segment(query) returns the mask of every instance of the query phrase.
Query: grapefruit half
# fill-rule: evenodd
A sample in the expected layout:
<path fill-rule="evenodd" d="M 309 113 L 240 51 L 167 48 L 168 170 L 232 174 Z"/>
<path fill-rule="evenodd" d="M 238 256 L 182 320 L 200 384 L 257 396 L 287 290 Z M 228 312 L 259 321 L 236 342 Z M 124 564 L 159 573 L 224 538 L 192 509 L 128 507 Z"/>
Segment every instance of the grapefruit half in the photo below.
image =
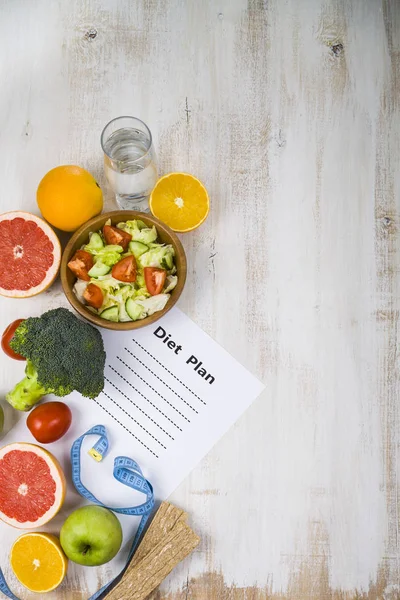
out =
<path fill-rule="evenodd" d="M 33 296 L 47 289 L 53 282 L 57 275 L 61 259 L 61 246 L 56 234 L 47 223 L 35 215 L 25 212 L 17 211 L 0 215 L 0 294 L 9 297 L 20 298 Z"/>
<path fill-rule="evenodd" d="M 0 518 L 9 525 L 21 529 L 30 529 L 42 526 L 53 518 L 59 511 L 64 501 L 66 489 L 66 480 L 60 465 L 53 455 L 39 446 L 27 443 L 13 443 L 0 448 Z"/>

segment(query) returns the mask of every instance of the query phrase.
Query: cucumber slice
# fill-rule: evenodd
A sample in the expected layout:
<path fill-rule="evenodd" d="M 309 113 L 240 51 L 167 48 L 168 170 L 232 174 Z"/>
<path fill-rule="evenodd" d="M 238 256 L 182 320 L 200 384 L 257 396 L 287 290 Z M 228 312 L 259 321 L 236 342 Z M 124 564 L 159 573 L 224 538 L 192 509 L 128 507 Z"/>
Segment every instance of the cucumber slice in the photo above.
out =
<path fill-rule="evenodd" d="M 102 318 L 110 321 L 117 322 L 119 321 L 119 313 L 118 306 L 113 306 L 104 310 L 100 315 Z"/>
<path fill-rule="evenodd" d="M 125 307 L 127 313 L 132 320 L 138 320 L 141 316 L 143 312 L 143 307 L 137 304 L 132 298 L 128 298 L 126 302 Z"/>
<path fill-rule="evenodd" d="M 99 233 L 94 232 L 91 236 L 89 242 L 90 247 L 94 249 L 95 250 L 99 250 L 103 248 L 104 246 L 103 241 Z"/>
<path fill-rule="evenodd" d="M 168 253 L 162 258 L 161 262 L 161 266 L 167 270 L 169 270 L 173 268 L 174 264 L 173 257 L 171 253 Z"/>
<path fill-rule="evenodd" d="M 138 258 L 143 254 L 148 251 L 149 247 L 145 244 L 141 242 L 137 241 L 131 241 L 129 244 L 129 251 L 136 257 L 134 258 Z"/>
<path fill-rule="evenodd" d="M 132 320 L 130 316 L 128 314 L 126 310 L 124 302 L 119 305 L 119 322 L 128 322 Z"/>
<path fill-rule="evenodd" d="M 88 273 L 90 277 L 92 277 L 96 278 L 108 274 L 111 269 L 111 267 L 107 265 L 106 265 L 100 261 L 97 261 L 94 265 L 89 271 Z"/>

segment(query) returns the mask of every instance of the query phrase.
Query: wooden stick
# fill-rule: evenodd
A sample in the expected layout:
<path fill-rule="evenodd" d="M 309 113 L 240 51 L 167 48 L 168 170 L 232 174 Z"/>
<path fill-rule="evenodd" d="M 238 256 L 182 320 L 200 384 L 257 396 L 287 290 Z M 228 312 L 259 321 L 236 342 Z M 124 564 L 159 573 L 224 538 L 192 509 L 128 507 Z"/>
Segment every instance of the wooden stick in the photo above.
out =
<path fill-rule="evenodd" d="M 178 563 L 191 553 L 201 540 L 186 523 L 186 513 L 169 503 L 165 502 L 160 507 L 125 573 L 121 580 L 107 595 L 107 600 L 144 600 L 159 585 Z"/>

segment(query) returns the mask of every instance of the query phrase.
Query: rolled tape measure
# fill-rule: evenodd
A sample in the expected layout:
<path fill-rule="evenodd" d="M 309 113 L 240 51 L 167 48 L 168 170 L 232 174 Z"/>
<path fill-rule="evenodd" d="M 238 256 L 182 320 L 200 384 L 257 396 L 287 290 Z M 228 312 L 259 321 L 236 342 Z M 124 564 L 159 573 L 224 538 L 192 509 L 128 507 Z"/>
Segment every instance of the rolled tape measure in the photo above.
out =
<path fill-rule="evenodd" d="M 85 437 L 95 435 L 98 439 L 89 452 L 94 460 L 101 462 L 109 450 L 109 444 L 105 427 L 97 424 L 81 436 L 73 444 L 71 450 L 72 478 L 75 488 L 81 496 L 93 503 L 108 509 L 116 513 L 133 516 L 141 516 L 139 525 L 130 549 L 126 565 L 120 574 L 90 597 L 89 600 L 101 600 L 122 576 L 126 569 L 136 549 L 142 533 L 154 506 L 154 495 L 152 485 L 144 476 L 139 465 L 132 458 L 121 456 L 115 458 L 114 463 L 113 475 L 117 481 L 129 487 L 146 495 L 146 501 L 140 505 L 124 508 L 120 508 L 107 506 L 99 500 L 86 488 L 81 479 L 81 447 Z M 0 591 L 11 600 L 21 600 L 13 594 L 5 580 L 3 573 L 0 568 Z"/>

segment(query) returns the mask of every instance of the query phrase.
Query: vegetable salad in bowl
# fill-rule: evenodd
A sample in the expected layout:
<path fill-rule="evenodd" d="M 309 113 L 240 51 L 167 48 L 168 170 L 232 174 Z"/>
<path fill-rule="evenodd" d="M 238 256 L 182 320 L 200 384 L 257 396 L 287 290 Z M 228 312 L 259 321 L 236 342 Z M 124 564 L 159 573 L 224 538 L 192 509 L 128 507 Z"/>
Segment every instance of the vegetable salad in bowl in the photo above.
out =
<path fill-rule="evenodd" d="M 164 309 L 170 298 L 170 292 L 174 289 L 178 282 L 174 247 L 170 244 L 159 243 L 156 226 L 149 227 L 143 221 L 136 219 L 121 222 L 114 226 L 108 220 L 101 230 L 89 233 L 89 238 L 84 246 L 77 251 L 68 263 L 68 268 L 78 277 L 72 289 L 78 300 L 103 319 L 115 322 L 137 321 Z"/>

